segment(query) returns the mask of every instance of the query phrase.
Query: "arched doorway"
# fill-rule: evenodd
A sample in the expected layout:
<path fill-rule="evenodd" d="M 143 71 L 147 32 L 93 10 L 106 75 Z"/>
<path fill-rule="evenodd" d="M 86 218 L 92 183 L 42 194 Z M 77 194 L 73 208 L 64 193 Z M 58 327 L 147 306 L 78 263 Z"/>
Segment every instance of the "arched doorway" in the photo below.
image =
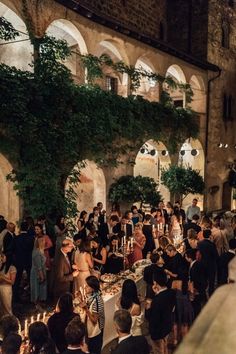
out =
<path fill-rule="evenodd" d="M 190 138 L 185 141 L 180 150 L 179 155 L 179 159 L 178 164 L 184 166 L 184 167 L 191 166 L 194 170 L 198 170 L 199 171 L 201 176 L 204 178 L 204 172 L 205 158 L 203 148 L 201 143 L 199 140 Z M 186 207 L 191 204 L 192 199 L 193 195 L 192 195 L 188 195 L 183 201 L 183 207 Z M 198 200 L 198 204 L 202 211 L 203 207 L 203 195 L 194 195 L 195 196 Z"/>
<path fill-rule="evenodd" d="M 85 83 L 85 71 L 79 59 L 78 53 L 84 54 L 88 53 L 86 44 L 80 32 L 76 26 L 71 22 L 67 20 L 63 19 L 59 19 L 52 22 L 47 29 L 47 34 L 56 38 L 57 39 L 61 39 L 66 41 L 71 50 L 71 56 L 67 58 L 64 62 L 65 66 L 70 70 L 76 81 L 80 83 Z"/>
<path fill-rule="evenodd" d="M 79 211 L 85 210 L 91 212 L 93 207 L 97 205 L 98 202 L 102 202 L 105 209 L 106 207 L 106 182 L 104 174 L 102 169 L 98 167 L 96 163 L 92 161 L 86 160 L 85 163 L 85 167 L 81 169 L 80 174 L 80 181 L 75 189 L 77 196 L 76 203 Z"/>
<path fill-rule="evenodd" d="M 159 185 L 159 191 L 162 196 L 164 201 L 166 202 L 170 200 L 170 194 L 167 188 L 160 183 L 162 170 L 163 168 L 167 168 L 171 162 L 168 151 L 165 145 L 161 142 L 156 142 L 152 140 L 148 140 L 140 149 L 136 157 L 135 161 L 134 172 L 134 177 L 139 175 L 153 178 Z"/>
<path fill-rule="evenodd" d="M 168 86 L 167 86 L 165 82 L 163 89 L 169 93 L 176 107 L 185 107 L 186 105 L 186 100 L 185 93 L 177 87 L 176 89 Z M 183 71 L 178 65 L 174 64 L 167 69 L 166 73 L 166 77 L 170 77 L 171 78 L 177 83 L 181 84 L 181 83 L 185 84 L 186 83 L 186 79 L 185 75 Z"/>
<path fill-rule="evenodd" d="M 19 198 L 16 193 L 13 183 L 9 181 L 6 179 L 7 175 L 11 172 L 13 168 L 12 166 L 6 158 L 1 154 L 0 155 L 0 201 L 1 199 L 0 208 L 0 214 L 4 216 L 6 220 L 14 222 L 19 221 L 20 208 L 19 203 Z"/>
<path fill-rule="evenodd" d="M 33 47 L 32 47 L 26 26 L 22 19 L 13 11 L 7 6 L 0 1 L 0 17 L 4 17 L 7 21 L 11 23 L 14 28 L 19 32 L 19 36 L 13 40 L 5 41 L 1 41 L 0 52 L 0 61 L 5 64 L 10 66 L 14 66 L 18 69 L 31 71 L 32 69 L 30 65 L 32 62 Z"/>

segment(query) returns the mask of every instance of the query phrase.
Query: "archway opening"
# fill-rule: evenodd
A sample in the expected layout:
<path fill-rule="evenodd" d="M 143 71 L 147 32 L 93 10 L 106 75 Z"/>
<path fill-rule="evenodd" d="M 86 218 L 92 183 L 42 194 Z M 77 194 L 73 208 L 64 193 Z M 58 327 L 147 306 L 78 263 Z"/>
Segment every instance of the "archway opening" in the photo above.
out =
<path fill-rule="evenodd" d="M 173 100 L 176 107 L 185 107 L 186 103 L 185 93 L 179 88 L 172 88 L 164 84 L 164 90 L 168 92 Z M 186 83 L 186 79 L 185 75 L 183 71 L 178 65 L 174 64 L 175 65 L 172 65 L 167 69 L 166 76 L 171 78 L 177 83 L 182 84 L 180 83 L 184 84 Z"/>
<path fill-rule="evenodd" d="M 78 53 L 84 54 L 88 53 L 86 44 L 80 32 L 76 26 L 71 22 L 67 20 L 63 19 L 59 19 L 52 22 L 47 29 L 46 33 L 51 36 L 55 37 L 57 39 L 61 39 L 66 41 L 72 52 L 71 56 L 66 59 L 64 63 L 74 76 L 76 80 L 80 83 L 84 83 L 85 79 L 85 71 L 80 62 L 79 58 Z"/>
<path fill-rule="evenodd" d="M 191 104 L 191 108 L 195 111 L 201 114 L 204 114 L 206 111 L 206 97 L 205 86 L 203 80 L 200 76 L 193 75 L 191 78 L 189 83 L 193 92 L 193 95 Z"/>
<path fill-rule="evenodd" d="M 159 99 L 159 87 L 158 82 L 148 77 L 143 77 L 140 83 L 140 87 L 136 90 L 136 94 L 142 96 L 146 99 L 150 100 L 151 101 L 158 101 Z M 140 69 L 145 72 L 152 74 L 155 72 L 155 71 L 152 64 L 145 58 L 142 57 L 137 60 L 135 67 L 136 69 Z"/>
<path fill-rule="evenodd" d="M 14 66 L 18 69 L 31 71 L 32 69 L 30 65 L 32 61 L 33 48 L 31 44 L 26 26 L 22 19 L 12 10 L 0 1 L 0 17 L 4 17 L 7 21 L 11 23 L 14 28 L 19 32 L 19 36 L 12 40 L 6 41 L 0 41 L 0 61 L 5 64 L 10 66 Z"/>
<path fill-rule="evenodd" d="M 1 154 L 0 155 L 0 201 L 1 199 L 0 208 L 0 214 L 4 216 L 6 220 L 10 221 L 15 222 L 19 221 L 20 209 L 19 197 L 17 196 L 13 183 L 9 181 L 6 179 L 7 175 L 11 172 L 13 168 L 9 161 Z"/>
<path fill-rule="evenodd" d="M 204 178 L 204 174 L 205 158 L 203 148 L 201 143 L 199 140 L 190 138 L 185 141 L 181 148 L 179 152 L 179 157 L 178 164 L 183 166 L 184 167 L 191 166 L 194 170 L 198 170 L 199 171 L 201 176 Z M 189 194 L 183 201 L 183 207 L 186 207 L 190 205 L 193 197 L 196 197 L 198 200 L 198 204 L 202 211 L 203 209 L 203 205 L 204 199 L 203 195 L 195 195 Z"/>
<path fill-rule="evenodd" d="M 76 187 L 75 191 L 77 195 L 76 201 L 77 207 L 79 211 L 85 210 L 90 213 L 95 205 L 96 206 L 98 202 L 102 202 L 105 209 L 106 207 L 106 182 L 104 174 L 102 169 L 98 167 L 96 163 L 92 161 L 86 160 L 85 163 L 85 167 L 80 170 L 80 181 Z"/>
<path fill-rule="evenodd" d="M 140 149 L 136 157 L 135 161 L 134 172 L 134 177 L 139 175 L 153 178 L 158 184 L 158 189 L 164 200 L 166 202 L 170 200 L 170 195 L 169 191 L 166 187 L 161 184 L 161 174 L 163 168 L 168 168 L 171 162 L 169 154 L 167 149 L 165 145 L 161 142 L 157 142 L 153 140 L 148 140 Z"/>

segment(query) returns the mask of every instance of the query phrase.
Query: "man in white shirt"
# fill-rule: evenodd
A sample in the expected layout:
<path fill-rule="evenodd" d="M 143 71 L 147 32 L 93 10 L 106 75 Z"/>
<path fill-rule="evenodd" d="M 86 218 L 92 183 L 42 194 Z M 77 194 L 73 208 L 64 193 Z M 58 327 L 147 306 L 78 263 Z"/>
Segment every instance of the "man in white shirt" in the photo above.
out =
<path fill-rule="evenodd" d="M 195 197 L 192 202 L 192 205 L 188 207 L 187 211 L 186 212 L 187 221 L 189 222 L 193 221 L 192 220 L 193 215 L 198 215 L 200 219 L 201 215 L 201 213 L 200 209 L 197 205 L 198 201 Z"/>

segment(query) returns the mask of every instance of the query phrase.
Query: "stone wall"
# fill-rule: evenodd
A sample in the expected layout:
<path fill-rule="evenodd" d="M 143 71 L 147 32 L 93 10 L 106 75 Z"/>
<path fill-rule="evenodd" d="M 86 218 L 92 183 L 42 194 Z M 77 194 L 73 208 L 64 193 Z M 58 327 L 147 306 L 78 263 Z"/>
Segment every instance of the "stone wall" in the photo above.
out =
<path fill-rule="evenodd" d="M 154 38 L 159 39 L 160 24 L 161 20 L 164 24 L 165 14 L 165 6 L 166 0 L 147 0 L 143 1 L 129 0 L 110 0 L 106 1 L 102 0 L 81 0 L 77 2 L 90 10 L 114 20 L 143 34 L 147 34 Z"/>
<path fill-rule="evenodd" d="M 236 107 L 235 102 L 236 82 L 235 78 L 236 74 L 235 59 L 236 61 L 236 9 L 229 8 L 226 1 L 218 0 L 211 0 L 209 3 L 209 26 L 208 49 L 208 61 L 212 62 L 220 67 L 222 71 L 220 77 L 212 82 L 210 91 L 209 124 L 207 168 L 207 186 L 217 185 L 220 187 L 219 191 L 209 199 L 208 207 L 211 209 L 219 209 L 225 201 L 222 204 L 223 194 L 223 184 L 227 181 L 229 172 L 229 166 L 236 158 L 236 150 L 234 147 L 236 143 Z M 232 107 L 231 120 L 227 121 L 223 119 L 223 94 L 232 95 Z M 222 47 L 222 23 L 227 22 L 230 28 L 229 39 L 229 49 Z M 218 145 L 220 142 L 229 144 L 227 148 L 219 148 Z M 209 79 L 213 76 L 209 73 Z"/>

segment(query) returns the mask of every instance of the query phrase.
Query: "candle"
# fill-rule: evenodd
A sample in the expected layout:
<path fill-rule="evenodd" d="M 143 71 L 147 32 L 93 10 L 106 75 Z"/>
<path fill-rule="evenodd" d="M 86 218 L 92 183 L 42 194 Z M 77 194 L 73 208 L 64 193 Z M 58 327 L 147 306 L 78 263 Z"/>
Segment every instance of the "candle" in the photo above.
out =
<path fill-rule="evenodd" d="M 30 323 L 32 324 L 34 321 L 34 316 L 31 316 L 31 320 Z"/>
<path fill-rule="evenodd" d="M 19 327 L 18 334 L 21 335 L 21 329 L 22 331 L 21 327 L 21 324 L 19 322 Z"/>
<path fill-rule="evenodd" d="M 160 231 L 160 225 L 158 223 L 157 226 L 158 231 Z"/>
<path fill-rule="evenodd" d="M 130 241 L 128 241 L 127 246 L 127 251 L 131 250 L 130 249 Z"/>
<path fill-rule="evenodd" d="M 26 319 L 24 323 L 24 336 L 27 337 L 28 335 L 28 320 Z"/>
<path fill-rule="evenodd" d="M 134 238 L 132 236 L 131 241 L 131 248 L 133 248 Z"/>
<path fill-rule="evenodd" d="M 122 236 L 121 241 L 121 245 L 123 248 L 124 242 L 124 238 Z"/>
<path fill-rule="evenodd" d="M 160 224 L 160 229 L 164 228 L 163 227 L 163 224 L 161 222 Z"/>
<path fill-rule="evenodd" d="M 83 289 L 80 285 L 79 291 L 80 290 L 81 295 L 82 299 L 82 302 L 84 300 L 83 293 Z"/>
<path fill-rule="evenodd" d="M 46 316 L 46 312 L 43 313 L 43 317 L 42 321 L 45 322 Z"/>
<path fill-rule="evenodd" d="M 126 236 L 124 236 L 124 246 L 126 243 Z"/>
<path fill-rule="evenodd" d="M 125 223 L 124 228 L 124 233 L 126 237 L 127 234 L 127 225 Z"/>
<path fill-rule="evenodd" d="M 166 224 L 166 231 L 168 231 L 168 224 Z"/>
<path fill-rule="evenodd" d="M 155 225 L 153 223 L 152 225 L 152 229 L 154 232 L 155 228 Z"/>
<path fill-rule="evenodd" d="M 118 240 L 116 240 L 116 250 L 118 253 Z"/>
<path fill-rule="evenodd" d="M 41 313 L 37 314 L 37 321 L 40 321 L 40 314 Z"/>

